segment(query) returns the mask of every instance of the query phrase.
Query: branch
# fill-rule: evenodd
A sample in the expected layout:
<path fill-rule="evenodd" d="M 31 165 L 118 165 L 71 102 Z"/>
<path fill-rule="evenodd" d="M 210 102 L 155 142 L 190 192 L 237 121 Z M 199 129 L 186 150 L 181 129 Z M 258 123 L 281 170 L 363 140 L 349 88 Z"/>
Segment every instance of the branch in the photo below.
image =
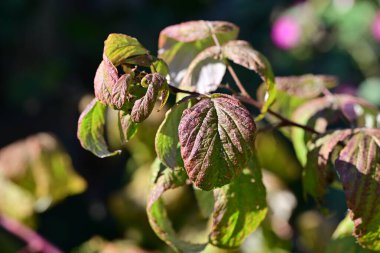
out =
<path fill-rule="evenodd" d="M 58 249 L 53 245 L 34 231 L 28 228 L 22 224 L 15 220 L 5 216 L 0 215 L 0 226 L 10 233 L 21 239 L 27 243 L 27 252 L 53 253 L 64 253 Z"/>
<path fill-rule="evenodd" d="M 279 125 L 278 124 L 279 127 L 288 126 L 292 126 L 304 129 L 306 131 L 317 134 L 321 134 L 321 133 L 310 127 L 305 125 L 300 124 L 296 122 L 290 120 L 284 117 L 278 113 L 273 111 L 270 109 L 269 108 L 267 112 L 272 115 L 279 119 L 281 121 Z M 254 100 L 253 98 L 240 95 L 235 95 L 236 98 L 243 102 L 251 105 L 259 109 L 259 110 L 262 108 L 262 104 L 258 101 Z"/>

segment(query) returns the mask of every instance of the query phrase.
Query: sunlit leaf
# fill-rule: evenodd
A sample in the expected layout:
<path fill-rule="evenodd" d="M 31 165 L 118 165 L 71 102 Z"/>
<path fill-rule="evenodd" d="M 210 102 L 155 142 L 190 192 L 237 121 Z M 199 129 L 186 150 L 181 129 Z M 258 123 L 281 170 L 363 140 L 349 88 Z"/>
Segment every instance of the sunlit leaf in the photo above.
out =
<path fill-rule="evenodd" d="M 109 151 L 108 146 L 105 140 L 104 135 L 105 120 L 106 106 L 101 103 L 94 98 L 89 105 L 85 109 L 80 116 L 78 123 L 77 136 L 83 148 L 90 151 L 95 155 L 102 158 L 118 154 L 122 151 Z"/>
<path fill-rule="evenodd" d="M 267 95 L 261 110 L 262 114 L 264 114 L 273 102 L 276 96 L 276 92 L 273 72 L 272 71 L 271 66 L 266 58 L 260 53 L 252 48 L 248 42 L 239 40 L 237 41 L 231 41 L 225 44 L 222 48 L 223 56 L 235 63 L 240 65 L 246 68 L 254 71 L 259 74 L 259 75 L 265 84 Z M 261 115 L 259 118 L 263 117 Z"/>
<path fill-rule="evenodd" d="M 138 124 L 136 123 L 131 120 L 131 116 L 129 114 L 125 114 L 121 111 L 119 111 L 118 114 L 118 118 L 119 126 L 120 136 L 122 140 L 122 143 L 127 143 L 128 141 L 134 137 L 138 130 Z"/>
<path fill-rule="evenodd" d="M 240 246 L 248 235 L 254 231 L 258 227 L 265 217 L 267 212 L 266 199 L 266 193 L 265 188 L 262 182 L 261 170 L 258 168 L 252 168 L 250 169 L 246 169 L 233 181 L 229 184 L 214 190 L 215 206 L 214 206 L 212 230 L 210 236 L 210 242 L 214 245 L 224 248 L 235 248 Z"/>
<path fill-rule="evenodd" d="M 345 146 L 341 151 L 335 163 L 336 169 L 340 177 L 346 197 L 347 205 L 350 211 L 350 216 L 353 221 L 355 226 L 353 234 L 361 245 L 368 249 L 380 251 L 380 204 L 377 199 L 380 192 L 380 129 L 359 129 L 347 142 Z"/>
<path fill-rule="evenodd" d="M 103 54 L 103 60 L 97 69 L 96 74 L 94 80 L 94 91 L 95 95 L 99 101 L 116 109 L 121 109 L 126 101 L 128 93 L 128 87 L 132 79 L 130 74 L 124 74 L 119 79 L 117 69 L 107 57 Z"/>
<path fill-rule="evenodd" d="M 181 153 L 187 173 L 196 186 L 204 190 L 209 190 L 227 184 L 237 176 L 245 166 L 252 153 L 254 146 L 254 137 L 256 126 L 248 110 L 237 100 L 231 96 L 220 94 L 215 94 L 208 98 L 204 98 L 194 106 L 184 111 L 179 127 L 179 138 L 181 146 Z"/>
<path fill-rule="evenodd" d="M 215 34 L 220 44 L 223 44 L 230 40 L 236 39 L 238 35 L 239 29 L 236 25 L 228 22 L 216 21 L 206 21 L 201 20 L 197 21 L 191 21 L 168 27 L 161 31 L 159 39 L 159 56 L 167 62 L 170 68 L 171 84 L 178 86 L 185 74 L 188 67 L 195 56 L 203 50 L 208 47 L 215 45 L 215 43 L 211 35 L 211 31 Z"/>
<path fill-rule="evenodd" d="M 161 124 L 156 134 L 155 141 L 155 147 L 157 155 L 164 165 L 168 167 L 173 169 L 176 167 L 183 167 L 183 162 L 181 157 L 180 150 L 178 134 L 178 129 L 181 118 L 184 110 L 188 108 L 197 101 L 194 99 L 191 99 L 180 102 L 175 105 L 166 113 L 164 121 Z"/>
<path fill-rule="evenodd" d="M 135 56 L 147 54 L 150 52 L 144 48 L 138 41 L 137 39 L 123 34 L 119 34 L 113 33 L 115 34 L 110 34 L 104 43 L 104 52 L 105 54 L 115 66 L 117 66 L 127 59 Z"/>
<path fill-rule="evenodd" d="M 216 90 L 222 80 L 226 70 L 226 66 L 223 60 L 221 53 L 221 49 L 217 46 L 213 46 L 205 49 L 195 57 L 189 66 L 185 75 L 179 87 L 186 90 L 191 90 L 196 91 L 203 94 Z"/>
<path fill-rule="evenodd" d="M 205 248 L 206 244 L 192 244 L 178 239 L 169 219 L 163 202 L 161 198 L 162 194 L 167 190 L 176 188 L 185 185 L 187 177 L 185 170 L 182 168 L 171 169 L 164 167 L 157 159 L 153 165 L 155 172 L 154 184 L 148 200 L 147 207 L 148 218 L 152 228 L 159 237 L 169 245 L 177 252 L 192 253 L 200 252 Z"/>
<path fill-rule="evenodd" d="M 332 76 L 305 74 L 307 75 L 296 76 L 292 76 L 276 77 L 275 80 L 276 85 L 275 88 L 277 91 L 276 99 L 271 106 L 272 110 L 277 112 L 284 116 L 289 118 L 296 108 L 303 103 L 313 98 L 317 97 L 323 93 L 324 89 L 332 88 L 336 86 L 337 80 Z M 257 91 L 257 97 L 259 101 L 264 102 L 265 95 L 266 91 L 265 84 L 262 84 Z M 269 120 L 274 121 L 279 120 L 274 117 L 269 117 L 272 115 L 267 115 Z"/>
<path fill-rule="evenodd" d="M 343 126 L 350 127 L 374 127 L 376 123 L 376 119 L 379 112 L 376 107 L 361 99 L 347 95 L 332 95 L 313 99 L 301 105 L 292 115 L 292 120 L 303 125 L 309 126 L 322 133 L 323 133 L 327 130 L 339 129 Z M 296 153 L 296 154 L 302 165 L 305 165 L 307 160 L 307 144 L 311 139 L 313 135 L 303 130 L 303 129 L 294 127 L 292 128 L 291 137 Z"/>
<path fill-rule="evenodd" d="M 328 245 L 327 250 L 326 248 L 326 253 L 371 253 L 376 251 L 365 249 L 358 244 L 352 234 L 354 228 L 354 224 L 348 215 L 339 223 L 339 224 L 334 233 L 331 240 Z"/>

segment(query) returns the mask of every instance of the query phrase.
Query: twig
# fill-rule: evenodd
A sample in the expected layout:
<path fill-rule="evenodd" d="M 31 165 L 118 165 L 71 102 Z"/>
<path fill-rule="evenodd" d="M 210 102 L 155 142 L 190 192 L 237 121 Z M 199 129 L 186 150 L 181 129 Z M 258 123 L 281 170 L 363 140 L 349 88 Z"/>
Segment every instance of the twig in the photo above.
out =
<path fill-rule="evenodd" d="M 234 80 L 240 91 L 243 96 L 245 96 L 249 97 L 249 93 L 246 90 L 240 81 L 231 65 L 226 62 L 226 65 L 229 72 Z M 208 28 L 209 26 L 210 33 L 212 37 L 215 44 L 219 49 L 221 52 L 221 46 L 219 41 L 216 35 L 213 30 L 212 25 L 209 23 L 211 22 L 207 22 Z"/>
<path fill-rule="evenodd" d="M 27 252 L 53 253 L 64 253 L 49 242 L 41 236 L 34 231 L 28 228 L 22 224 L 17 221 L 5 216 L 0 215 L 0 226 L 10 233 L 18 237 L 23 240 L 27 243 L 27 248 L 28 248 Z"/>
<path fill-rule="evenodd" d="M 317 134 L 321 134 L 321 133 L 312 128 L 308 126 L 297 123 L 288 119 L 284 117 L 278 113 L 273 111 L 270 109 L 269 108 L 267 112 L 272 115 L 279 119 L 281 121 L 278 127 L 288 126 L 292 126 L 296 127 L 301 128 L 309 132 L 311 132 Z M 240 95 L 235 95 L 236 98 L 243 102 L 251 105 L 259 109 L 263 108 L 262 107 L 262 104 L 258 101 L 254 100 L 253 98 Z"/>

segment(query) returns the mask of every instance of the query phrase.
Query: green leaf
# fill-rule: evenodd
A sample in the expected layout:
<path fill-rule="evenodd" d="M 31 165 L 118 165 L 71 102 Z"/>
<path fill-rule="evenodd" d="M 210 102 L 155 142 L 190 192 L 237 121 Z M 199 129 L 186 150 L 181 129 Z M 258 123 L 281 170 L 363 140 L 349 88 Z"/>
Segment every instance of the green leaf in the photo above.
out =
<path fill-rule="evenodd" d="M 147 86 L 148 87 L 145 95 L 141 99 L 136 100 L 132 108 L 131 114 L 131 118 L 133 122 L 139 123 L 145 120 L 151 113 L 154 107 L 158 97 L 159 93 L 165 85 L 166 81 L 164 77 L 158 73 L 154 73 L 152 74 L 148 74 L 142 79 L 141 83 L 143 87 Z"/>
<path fill-rule="evenodd" d="M 176 188 L 186 184 L 187 175 L 183 168 L 170 169 L 164 167 L 157 158 L 153 165 L 155 172 L 154 184 L 148 199 L 147 212 L 150 224 L 153 229 L 159 238 L 163 240 L 177 252 L 192 253 L 200 252 L 205 248 L 207 244 L 194 244 L 178 239 L 169 219 L 163 202 L 161 198 L 162 194 L 167 190 Z"/>
<path fill-rule="evenodd" d="M 186 99 L 185 101 L 175 104 L 166 114 L 164 120 L 157 131 L 155 139 L 155 147 L 157 155 L 164 165 L 168 167 L 173 169 L 176 167 L 183 167 L 183 161 L 180 153 L 180 149 L 178 135 L 178 129 L 181 118 L 184 110 L 195 104 L 196 100 L 194 99 Z"/>
<path fill-rule="evenodd" d="M 253 169 L 245 169 L 238 178 L 237 178 L 229 184 L 214 190 L 215 205 L 214 207 L 212 231 L 210 235 L 210 242 L 214 245 L 223 248 L 235 248 L 240 246 L 248 235 L 254 231 L 258 227 L 265 217 L 267 213 L 266 196 L 265 187 L 262 182 L 261 170 L 257 168 Z"/>
<path fill-rule="evenodd" d="M 152 62 L 150 66 L 152 74 L 153 73 L 158 73 L 165 77 L 165 78 L 168 77 L 169 73 L 169 68 L 165 61 L 159 58 L 156 58 L 155 61 Z"/>
<path fill-rule="evenodd" d="M 187 173 L 196 186 L 204 190 L 209 190 L 227 184 L 237 176 L 245 166 L 252 153 L 254 146 L 254 137 L 256 126 L 248 110 L 237 100 L 231 96 L 220 94 L 214 94 L 209 98 L 204 98 L 194 106 L 184 111 L 178 130 L 181 149 L 181 153 Z"/>
<path fill-rule="evenodd" d="M 95 155 L 102 158 L 115 155 L 120 153 L 120 150 L 114 151 L 113 152 L 109 151 L 107 144 L 104 137 L 105 116 L 106 110 L 106 106 L 99 102 L 94 98 L 89 105 L 85 109 L 80 116 L 78 123 L 78 127 L 77 136 L 83 148 L 90 151 Z"/>
<path fill-rule="evenodd" d="M 276 92 L 273 72 L 272 71 L 271 66 L 266 58 L 260 53 L 252 48 L 250 44 L 245 41 L 238 40 L 234 41 L 231 41 L 225 44 L 222 48 L 223 55 L 228 59 L 237 64 L 254 71 L 261 77 L 265 84 L 267 95 L 265 99 L 261 111 L 262 114 L 257 118 L 261 119 L 270 106 L 274 101 L 276 97 Z"/>
<path fill-rule="evenodd" d="M 196 91 L 200 93 L 208 93 L 217 89 L 222 80 L 226 70 L 226 66 L 224 62 L 222 57 L 220 48 L 218 46 L 214 46 L 205 49 L 201 52 L 194 58 L 189 66 L 185 75 L 180 85 L 181 89 Z"/>
<path fill-rule="evenodd" d="M 138 124 L 132 121 L 131 116 L 128 114 L 124 114 L 124 112 L 120 111 L 118 113 L 118 119 L 120 135 L 123 144 L 125 144 L 126 143 L 134 137 L 138 130 Z"/>
<path fill-rule="evenodd" d="M 236 39 L 238 35 L 239 29 L 236 25 L 228 22 L 216 21 L 206 21 L 200 20 L 198 21 L 191 21 L 168 27 L 161 31 L 159 39 L 159 56 L 169 65 L 171 80 L 171 84 L 178 86 L 185 74 L 188 67 L 195 56 L 203 50 L 215 44 L 211 35 L 211 30 L 216 36 L 221 45 L 230 40 Z"/>
<path fill-rule="evenodd" d="M 209 218 L 211 215 L 213 211 L 214 207 L 214 196 L 213 191 L 204 191 L 198 188 L 194 187 L 193 188 L 194 192 L 197 202 L 201 215 L 205 218 Z"/>
<path fill-rule="evenodd" d="M 147 54 L 150 52 L 144 48 L 138 41 L 137 39 L 123 34 L 114 34 L 110 34 L 104 43 L 104 52 L 105 54 L 115 66 L 117 66 L 127 59 L 135 56 Z"/>
<path fill-rule="evenodd" d="M 376 251 L 365 249 L 358 244 L 352 234 L 354 228 L 354 224 L 348 215 L 339 223 L 339 224 L 334 233 L 331 240 L 327 246 L 326 253 L 371 253 Z"/>

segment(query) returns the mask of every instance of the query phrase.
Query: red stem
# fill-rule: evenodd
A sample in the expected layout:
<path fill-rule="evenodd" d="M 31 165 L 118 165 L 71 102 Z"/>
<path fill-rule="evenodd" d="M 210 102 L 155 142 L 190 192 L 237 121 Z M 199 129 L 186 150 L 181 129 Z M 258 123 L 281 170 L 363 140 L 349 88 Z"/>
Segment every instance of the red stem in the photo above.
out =
<path fill-rule="evenodd" d="M 25 252 L 53 253 L 64 253 L 41 236 L 34 231 L 25 226 L 17 221 L 6 216 L 0 215 L 0 226 L 10 233 L 18 237 L 27 243 L 27 247 L 28 251 Z"/>

